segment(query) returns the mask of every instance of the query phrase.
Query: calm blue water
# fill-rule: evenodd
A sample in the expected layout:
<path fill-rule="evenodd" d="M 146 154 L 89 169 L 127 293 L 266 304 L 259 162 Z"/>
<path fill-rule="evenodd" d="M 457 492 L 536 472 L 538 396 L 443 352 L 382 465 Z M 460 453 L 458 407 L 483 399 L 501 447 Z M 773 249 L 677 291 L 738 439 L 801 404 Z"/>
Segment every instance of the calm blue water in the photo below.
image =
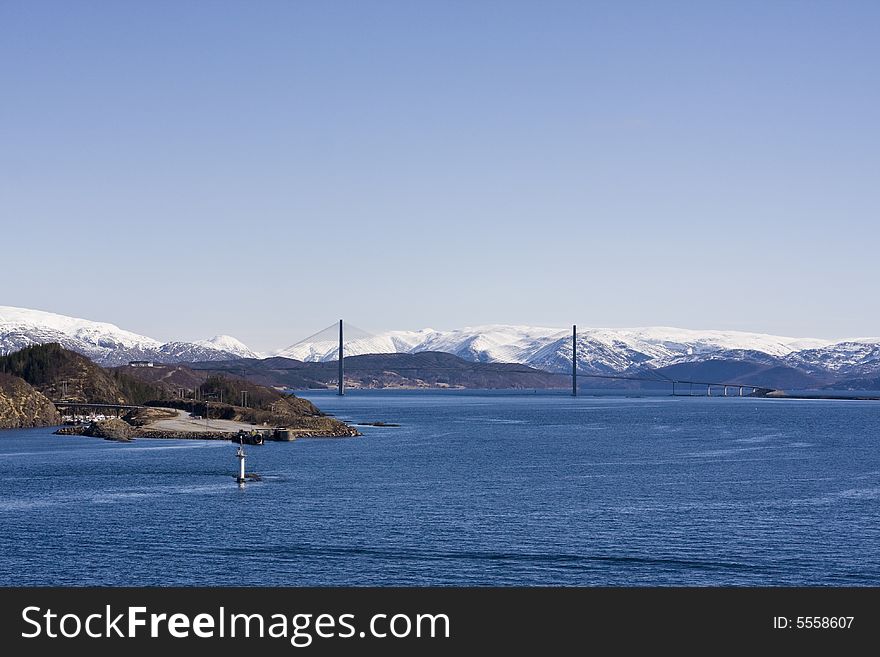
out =
<path fill-rule="evenodd" d="M 302 440 L 248 448 L 250 469 L 266 478 L 239 490 L 231 478 L 237 466 L 230 443 L 142 440 L 123 445 L 89 438 L 53 436 L 48 430 L 0 431 L 0 585 L 781 585 L 785 584 L 880 585 L 880 403 L 682 398 L 571 398 L 561 395 L 355 392 L 342 399 L 326 394 L 308 395 L 325 410 L 348 420 L 398 422 L 402 428 L 362 428 L 363 438 Z"/>

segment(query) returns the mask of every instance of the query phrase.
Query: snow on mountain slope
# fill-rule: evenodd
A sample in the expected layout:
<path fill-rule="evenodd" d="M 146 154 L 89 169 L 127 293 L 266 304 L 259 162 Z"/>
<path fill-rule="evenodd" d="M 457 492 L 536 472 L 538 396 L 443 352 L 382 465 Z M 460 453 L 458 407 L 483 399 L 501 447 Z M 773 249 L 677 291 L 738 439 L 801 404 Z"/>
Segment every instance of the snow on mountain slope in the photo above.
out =
<path fill-rule="evenodd" d="M 601 340 L 579 332 L 577 341 L 578 369 L 583 372 L 598 374 L 611 374 L 620 373 L 652 360 L 652 354 L 666 356 L 669 352 L 644 345 L 633 346 L 622 340 L 608 340 L 605 335 Z M 570 334 L 545 345 L 533 354 L 526 362 L 530 366 L 552 372 L 568 372 L 571 366 L 572 348 Z"/>
<path fill-rule="evenodd" d="M 220 336 L 198 343 L 174 342 L 164 344 L 157 340 L 122 329 L 112 324 L 70 317 L 49 312 L 5 306 L 0 306 L 0 353 L 9 353 L 32 345 L 56 342 L 66 348 L 82 354 L 102 365 L 113 366 L 124 364 L 131 360 L 152 360 L 160 362 L 193 362 L 199 360 L 227 360 L 240 357 L 255 357 L 254 353 L 237 340 L 228 336 Z"/>
<path fill-rule="evenodd" d="M 795 338 L 737 331 L 697 330 L 666 327 L 647 327 L 645 328 L 611 329 L 585 329 L 583 332 L 606 344 L 614 340 L 620 340 L 635 347 L 654 348 L 678 354 L 683 352 L 690 355 L 722 349 L 734 350 L 738 349 L 759 351 L 776 356 L 782 356 L 801 349 L 818 348 L 829 345 L 833 341 L 805 338 Z"/>
<path fill-rule="evenodd" d="M 198 341 L 192 344 L 209 349 L 211 349 L 241 358 L 258 358 L 258 354 L 255 353 L 239 340 L 231 336 L 225 335 L 218 335 L 208 340 Z"/>
<path fill-rule="evenodd" d="M 826 347 L 830 341 L 784 337 L 735 331 L 703 331 L 662 327 L 625 329 L 584 328 L 578 330 L 578 367 L 597 373 L 619 373 L 638 366 L 662 367 L 684 357 L 700 358 L 718 352 L 761 352 L 772 356 L 781 357 L 800 349 Z M 486 325 L 446 331 L 427 329 L 409 332 L 394 331 L 367 338 L 359 338 L 345 343 L 345 355 L 430 351 L 447 352 L 475 362 L 518 362 L 549 371 L 568 371 L 571 360 L 571 334 L 569 329 L 524 326 Z M 325 339 L 319 342 L 301 343 L 275 354 L 307 361 L 334 360 L 337 356 L 337 340 Z"/>
<path fill-rule="evenodd" d="M 811 373 L 829 371 L 843 377 L 853 378 L 880 374 L 880 341 L 873 339 L 867 339 L 863 341 L 846 341 L 830 345 L 822 348 L 801 350 L 787 355 L 784 361 L 789 365 Z"/>
<path fill-rule="evenodd" d="M 587 328 L 578 330 L 578 363 L 581 370 L 604 374 L 619 373 L 635 367 L 661 367 L 678 362 L 682 359 L 699 360 L 724 352 L 729 354 L 759 352 L 772 356 L 781 357 L 803 348 L 827 346 L 828 341 L 785 337 L 734 331 L 704 331 L 663 327 L 621 329 L 599 329 Z M 571 367 L 571 345 L 570 334 L 543 347 L 524 362 L 534 367 L 551 371 L 563 371 Z"/>
<path fill-rule="evenodd" d="M 49 312 L 5 306 L 0 306 L 0 327 L 4 328 L 15 325 L 35 327 L 51 330 L 99 347 L 114 348 L 154 348 L 162 345 L 159 341 L 124 330 L 113 324 L 70 317 Z"/>
<path fill-rule="evenodd" d="M 205 344 L 206 340 L 200 343 L 172 341 L 160 346 L 152 360 L 164 363 L 180 363 L 234 360 L 238 358 L 252 358 L 255 356 L 242 356 L 238 354 L 224 351 Z"/>
<path fill-rule="evenodd" d="M 62 347 L 82 354 L 93 360 L 101 360 L 110 350 L 92 345 L 53 329 L 24 324 L 5 324 L 0 327 L 0 355 L 11 353 L 34 345 L 50 343 L 59 343 Z"/>
<path fill-rule="evenodd" d="M 711 359 L 760 361 L 766 356 L 811 374 L 853 377 L 876 376 L 880 369 L 880 338 L 839 341 L 786 337 L 735 331 L 696 330 L 661 327 L 615 329 L 583 328 L 578 330 L 578 362 L 580 370 L 600 374 L 612 374 Z M 153 360 L 166 363 L 223 360 L 261 357 L 238 340 L 225 334 L 197 342 L 174 341 L 165 343 L 122 329 L 112 324 L 81 319 L 37 310 L 0 306 L 0 354 L 37 344 L 57 342 L 104 365 L 120 365 L 132 360 Z M 571 329 L 548 327 L 485 325 L 452 330 L 389 331 L 376 336 L 354 331 L 345 345 L 345 355 L 444 351 L 475 362 L 518 362 L 549 371 L 568 372 L 571 361 Z M 296 344 L 274 355 L 308 361 L 328 361 L 337 358 L 337 342 L 332 330 L 320 333 L 315 341 Z"/>
<path fill-rule="evenodd" d="M 395 353 L 412 353 L 417 345 L 424 341 L 427 336 L 435 332 L 431 329 L 425 329 L 420 331 L 389 331 L 377 336 L 359 336 L 351 340 L 345 340 L 344 347 L 344 354 L 348 356 L 370 354 Z M 271 354 L 275 356 L 310 362 L 318 362 L 334 360 L 338 357 L 338 339 L 322 339 L 312 342 L 304 342 L 296 344 Z"/>
<path fill-rule="evenodd" d="M 413 351 L 439 351 L 454 354 L 464 359 L 479 362 L 528 362 L 534 353 L 546 344 L 556 339 L 561 339 L 566 333 L 564 329 L 538 327 L 493 325 L 487 325 L 447 331 L 432 331 L 418 344 L 413 347 Z"/>

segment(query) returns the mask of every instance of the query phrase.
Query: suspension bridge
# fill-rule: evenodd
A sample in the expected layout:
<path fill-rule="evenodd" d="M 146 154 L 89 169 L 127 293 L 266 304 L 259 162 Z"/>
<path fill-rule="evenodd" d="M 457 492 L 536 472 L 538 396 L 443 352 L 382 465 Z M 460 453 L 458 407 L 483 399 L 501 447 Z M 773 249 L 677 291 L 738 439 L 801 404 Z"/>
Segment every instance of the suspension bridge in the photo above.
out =
<path fill-rule="evenodd" d="M 93 412 L 102 411 L 109 413 L 114 413 L 118 418 L 127 411 L 145 408 L 144 406 L 129 404 L 97 403 L 90 403 L 63 399 L 61 400 L 52 400 L 52 404 L 54 404 L 59 411 L 65 410 L 73 414 L 81 413 L 85 411 Z"/>
<path fill-rule="evenodd" d="M 741 397 L 752 396 L 764 396 L 776 390 L 772 387 L 758 384 L 726 381 L 712 381 L 672 378 L 655 369 L 639 365 L 632 365 L 623 373 L 600 373 L 583 371 L 579 367 L 578 354 L 577 327 L 573 324 L 571 336 L 571 394 L 576 397 L 579 392 L 579 379 L 589 379 L 646 383 L 669 386 L 673 396 Z M 383 338 L 340 319 L 324 329 L 302 339 L 284 350 L 281 354 L 299 360 L 336 360 L 338 364 L 337 395 L 345 395 L 345 355 L 363 355 L 390 352 L 378 350 L 384 347 L 396 347 L 392 338 Z M 519 370 L 504 369 L 505 372 L 533 372 L 533 368 Z"/>

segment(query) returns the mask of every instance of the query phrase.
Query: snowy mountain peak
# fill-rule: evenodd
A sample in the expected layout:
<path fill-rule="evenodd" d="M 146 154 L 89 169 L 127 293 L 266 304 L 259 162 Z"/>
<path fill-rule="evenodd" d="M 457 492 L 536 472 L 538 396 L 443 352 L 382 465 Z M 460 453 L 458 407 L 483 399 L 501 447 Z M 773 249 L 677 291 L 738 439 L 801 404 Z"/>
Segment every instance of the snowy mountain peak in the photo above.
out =
<path fill-rule="evenodd" d="M 866 348 L 872 340 L 838 342 L 820 339 L 787 337 L 739 331 L 697 330 L 655 326 L 634 328 L 603 328 L 579 327 L 577 333 L 579 370 L 610 375 L 646 368 L 658 368 L 683 362 L 697 362 L 714 358 L 741 360 L 767 358 L 798 367 L 809 367 L 811 371 L 826 370 L 863 373 L 877 367 L 877 349 Z M 349 356 L 370 353 L 413 353 L 423 351 L 439 351 L 453 354 L 467 360 L 479 362 L 518 362 L 551 372 L 568 372 L 571 366 L 571 328 L 498 325 L 484 325 L 451 330 L 391 331 L 367 338 L 345 341 L 345 354 Z M 276 355 L 308 361 L 325 361 L 337 359 L 337 341 L 325 339 L 319 342 L 298 343 Z"/>
<path fill-rule="evenodd" d="M 367 338 L 345 341 L 346 354 L 439 351 L 455 354 L 467 359 L 485 362 L 501 361 L 530 363 L 534 355 L 549 345 L 570 346 L 571 329 L 506 325 L 484 325 L 444 331 L 425 329 L 418 331 L 391 331 Z M 786 337 L 735 331 L 695 330 L 666 327 L 645 327 L 641 328 L 578 328 L 578 339 L 588 350 L 590 345 L 598 345 L 605 349 L 630 349 L 645 355 L 645 360 L 671 358 L 684 354 L 689 355 L 725 350 L 744 350 L 759 351 L 781 357 L 797 350 L 828 347 L 832 341 Z M 330 360 L 336 357 L 337 345 L 335 339 L 318 342 L 300 343 L 276 354 L 303 360 Z"/>
<path fill-rule="evenodd" d="M 97 345 L 132 347 L 158 347 L 162 344 L 156 340 L 124 330 L 113 324 L 70 317 L 50 312 L 6 306 L 0 306 L 0 327 L 15 326 L 36 327 L 53 331 Z"/>
<path fill-rule="evenodd" d="M 208 340 L 198 341 L 194 344 L 209 348 L 213 348 L 226 353 L 234 355 L 241 358 L 256 358 L 259 356 L 249 348 L 241 341 L 229 335 L 217 335 Z"/>
<path fill-rule="evenodd" d="M 56 342 L 65 348 L 78 352 L 105 366 L 123 365 L 132 360 L 153 360 L 159 362 L 189 362 L 211 360 L 226 360 L 242 357 L 257 357 L 254 353 L 239 341 L 229 336 L 219 336 L 200 343 L 176 342 L 163 343 L 154 339 L 124 330 L 113 324 L 71 317 L 49 312 L 0 305 L 0 353 L 12 352 L 32 345 Z"/>
<path fill-rule="evenodd" d="M 793 368 L 823 378 L 880 376 L 880 339 L 870 338 L 839 341 L 787 337 L 738 331 L 680 329 L 671 327 L 599 328 L 579 327 L 577 337 L 578 368 L 585 373 L 612 374 L 718 359 L 761 361 L 769 366 Z M 0 355 L 36 344 L 56 342 L 105 366 L 123 365 L 132 360 L 152 360 L 162 363 L 216 361 L 261 357 L 233 336 L 222 335 L 196 342 L 173 341 L 164 343 L 108 324 L 30 309 L 0 306 Z M 552 372 L 569 372 L 572 362 L 571 328 L 500 325 L 483 325 L 452 330 L 425 329 L 413 331 L 392 330 L 376 335 L 357 333 L 345 342 L 345 356 L 432 351 L 446 352 L 474 362 L 515 362 Z M 274 355 L 308 361 L 328 361 L 338 358 L 336 337 L 321 337 L 318 341 L 296 343 Z"/>

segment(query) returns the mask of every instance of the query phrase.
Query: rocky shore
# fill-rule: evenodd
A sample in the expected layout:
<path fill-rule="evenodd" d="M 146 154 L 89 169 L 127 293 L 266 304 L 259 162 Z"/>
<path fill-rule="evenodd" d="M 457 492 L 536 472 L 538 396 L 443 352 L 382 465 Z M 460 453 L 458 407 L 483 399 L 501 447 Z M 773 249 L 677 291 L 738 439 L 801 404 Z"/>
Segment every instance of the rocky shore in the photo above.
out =
<path fill-rule="evenodd" d="M 211 430 L 193 431 L 157 428 L 149 426 L 133 426 L 121 419 L 108 419 L 84 425 L 62 427 L 54 432 L 59 435 L 74 435 L 96 437 L 123 442 L 127 442 L 137 438 L 171 439 L 224 440 L 235 441 L 238 437 L 238 431 Z M 326 426 L 310 428 L 287 429 L 290 439 L 303 438 L 333 438 L 356 437 L 362 435 L 357 429 L 336 420 Z"/>
<path fill-rule="evenodd" d="M 172 431 L 157 429 L 142 428 L 135 431 L 134 437 L 162 439 L 191 439 L 214 440 L 237 440 L 238 432 L 225 432 L 221 431 L 211 432 L 196 432 Z M 339 427 L 330 430 L 306 429 L 287 429 L 292 438 L 334 438 L 355 437 L 363 435 L 355 429 L 350 427 L 340 428 Z"/>
<path fill-rule="evenodd" d="M 0 373 L 0 429 L 53 426 L 60 423 L 60 417 L 58 411 L 49 399 L 26 382 L 20 378 Z"/>
<path fill-rule="evenodd" d="M 130 442 L 134 436 L 134 432 L 133 427 L 124 421 L 119 419 L 112 418 L 110 419 L 93 422 L 87 425 L 70 426 L 62 427 L 54 432 L 59 435 L 78 435 L 102 438 L 120 442 Z"/>
<path fill-rule="evenodd" d="M 189 381 L 189 385 L 168 383 L 158 368 L 103 369 L 80 354 L 51 343 L 28 347 L 0 358 L 0 429 L 54 426 L 61 424 L 60 407 L 73 422 L 92 412 L 96 420 L 58 429 L 57 434 L 90 436 L 119 441 L 127 441 L 137 437 L 224 440 L 236 439 L 240 433 L 261 432 L 251 438 L 290 440 L 300 437 L 349 437 L 361 435 L 357 429 L 324 414 L 310 401 L 236 377 L 217 374 L 201 375 Z M 276 428 L 285 428 L 276 435 L 261 435 Z M 124 416 L 113 419 L 104 416 L 123 411 Z M 59 400 L 57 409 L 52 400 Z"/>

